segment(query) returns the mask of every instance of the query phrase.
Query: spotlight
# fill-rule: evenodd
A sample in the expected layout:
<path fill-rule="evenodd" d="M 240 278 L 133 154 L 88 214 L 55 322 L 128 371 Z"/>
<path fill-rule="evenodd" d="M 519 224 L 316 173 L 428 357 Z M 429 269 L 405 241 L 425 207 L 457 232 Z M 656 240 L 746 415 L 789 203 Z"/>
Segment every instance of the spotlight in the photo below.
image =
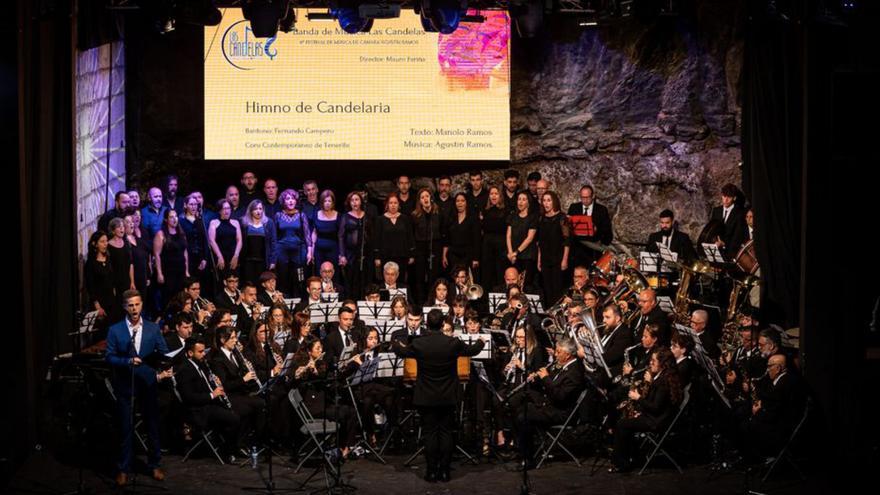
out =
<path fill-rule="evenodd" d="M 438 32 L 442 34 L 450 34 L 455 31 L 465 15 L 467 10 L 467 0 L 421 0 L 419 7 L 419 11 L 423 28 L 429 32 Z"/>
<path fill-rule="evenodd" d="M 243 16 L 250 21 L 252 31 L 257 38 L 268 38 L 276 35 L 282 18 L 287 15 L 289 0 L 244 0 L 242 7 Z"/>
<path fill-rule="evenodd" d="M 222 15 L 220 11 L 216 6 L 214 0 L 193 0 L 183 1 L 177 0 L 176 5 L 177 7 L 175 11 L 177 20 L 183 23 L 205 26 L 217 26 L 222 20 Z"/>

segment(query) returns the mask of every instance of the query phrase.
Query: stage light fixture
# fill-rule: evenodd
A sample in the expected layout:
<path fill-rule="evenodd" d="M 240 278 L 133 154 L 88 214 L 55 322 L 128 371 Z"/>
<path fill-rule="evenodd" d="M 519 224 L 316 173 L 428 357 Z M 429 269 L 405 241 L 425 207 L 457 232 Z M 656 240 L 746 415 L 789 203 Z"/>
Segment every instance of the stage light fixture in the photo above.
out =
<path fill-rule="evenodd" d="M 296 22 L 296 14 L 294 5 L 290 3 L 287 13 L 284 18 L 280 21 L 279 26 L 279 30 L 285 33 L 290 33 L 294 29 Z"/>
<path fill-rule="evenodd" d="M 281 21 L 287 14 L 288 10 L 289 0 L 244 0 L 242 7 L 243 16 L 250 21 L 252 33 L 258 38 L 269 38 L 276 35 Z"/>
<path fill-rule="evenodd" d="M 467 11 L 467 0 L 420 0 L 417 11 L 420 15 L 423 28 L 429 32 L 438 32 L 442 34 L 450 34 L 455 31 L 465 15 Z"/>

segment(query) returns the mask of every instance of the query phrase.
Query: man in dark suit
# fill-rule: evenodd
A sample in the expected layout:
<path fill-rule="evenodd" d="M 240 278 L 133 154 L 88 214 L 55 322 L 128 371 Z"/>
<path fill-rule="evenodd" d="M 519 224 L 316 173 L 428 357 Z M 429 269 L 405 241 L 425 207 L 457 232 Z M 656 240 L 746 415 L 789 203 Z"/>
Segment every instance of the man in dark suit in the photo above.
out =
<path fill-rule="evenodd" d="M 236 323 L 236 328 L 238 329 L 241 340 L 245 342 L 248 338 L 255 322 L 260 318 L 262 311 L 262 306 L 257 299 L 257 290 L 255 285 L 250 282 L 245 282 L 241 292 L 241 304 L 235 307 L 232 314 L 237 316 Z"/>
<path fill-rule="evenodd" d="M 798 375 L 788 370 L 786 357 L 782 354 L 773 354 L 768 361 L 766 377 L 761 380 L 757 389 L 758 400 L 752 404 L 752 415 L 745 427 L 746 435 L 743 436 L 749 441 L 747 452 L 753 455 L 775 455 L 781 449 L 802 416 L 805 405 L 805 395 L 799 381 Z"/>
<path fill-rule="evenodd" d="M 717 343 L 707 330 L 709 316 L 705 310 L 698 309 L 692 312 L 690 325 L 707 355 L 712 361 L 717 361 L 721 354 L 721 350 Z"/>
<path fill-rule="evenodd" d="M 214 298 L 215 307 L 228 310 L 234 314 L 236 307 L 240 305 L 239 278 L 237 274 L 232 270 L 228 270 L 223 273 L 223 287 Z"/>
<path fill-rule="evenodd" d="M 180 312 L 175 315 L 173 321 L 174 332 L 170 332 L 164 336 L 168 352 L 178 351 L 184 347 L 186 339 L 190 338 L 193 333 L 193 317 L 188 313 Z M 178 352 L 172 360 L 175 367 L 185 359 L 183 352 Z"/>
<path fill-rule="evenodd" d="M 129 290 L 122 295 L 126 317 L 109 328 L 106 343 L 106 359 L 112 370 L 112 384 L 115 392 L 120 424 L 122 443 L 121 456 L 118 463 L 117 485 L 124 486 L 131 471 L 133 455 L 132 444 L 134 433 L 132 400 L 136 397 L 142 409 L 142 417 L 147 429 L 149 439 L 148 464 L 154 479 L 161 481 L 165 476 L 160 467 L 161 455 L 159 439 L 159 410 L 157 394 L 158 381 L 172 376 L 170 371 L 160 373 L 145 361 L 157 354 L 163 355 L 169 352 L 157 324 L 142 319 L 143 302 L 139 291 Z"/>
<path fill-rule="evenodd" d="M 406 328 L 396 330 L 392 332 L 390 340 L 401 344 L 408 345 L 414 338 L 427 335 L 428 331 L 422 327 L 422 308 L 418 306 L 411 306 L 406 317 Z"/>
<path fill-rule="evenodd" d="M 214 430 L 221 432 L 226 440 L 227 450 L 232 451 L 232 446 L 237 445 L 237 433 L 239 429 L 240 421 L 238 416 L 232 409 L 223 387 L 211 382 L 209 378 L 211 373 L 205 362 L 205 343 L 199 337 L 188 339 L 182 352 L 184 359 L 175 369 L 175 379 L 176 388 L 189 419 L 203 431 Z"/>
<path fill-rule="evenodd" d="M 330 325 L 328 332 L 322 343 L 329 363 L 336 362 L 340 357 L 345 347 L 361 342 L 362 338 L 354 325 L 355 321 L 355 312 L 349 307 L 343 304 L 338 311 L 338 323 Z"/>
<path fill-rule="evenodd" d="M 502 328 L 509 331 L 511 339 L 513 338 L 513 331 L 517 328 L 524 326 L 528 326 L 534 334 L 539 344 L 543 348 L 549 348 L 551 344 L 549 336 L 541 327 L 541 318 L 536 314 L 530 311 L 530 306 L 528 298 L 525 294 L 521 293 L 514 297 L 512 303 L 516 310 L 506 315 L 502 318 Z"/>
<path fill-rule="evenodd" d="M 557 342 L 555 348 L 555 361 L 552 371 L 545 367 L 531 374 L 529 379 L 538 384 L 540 390 L 529 390 L 531 400 L 526 402 L 525 409 L 518 412 L 516 420 L 516 431 L 523 461 L 528 467 L 532 462 L 532 426 L 536 425 L 546 427 L 562 424 L 575 407 L 580 394 L 585 388 L 585 380 L 584 369 L 577 358 L 577 346 L 574 341 L 567 337 L 562 337 Z"/>
<path fill-rule="evenodd" d="M 595 202 L 593 186 L 585 185 L 580 190 L 580 202 L 572 203 L 566 213 L 570 216 L 585 217 L 589 219 L 586 223 L 578 221 L 574 223 L 574 234 L 571 238 L 571 257 L 569 261 L 569 266 L 576 266 L 580 265 L 590 267 L 600 254 L 583 245 L 581 241 L 597 242 L 606 245 L 610 244 L 613 239 L 612 225 L 610 215 L 606 207 Z M 577 227 L 583 225 L 582 229 Z"/>
<path fill-rule="evenodd" d="M 634 339 L 640 339 L 643 330 L 646 325 L 651 324 L 658 326 L 658 332 L 659 345 L 664 346 L 668 346 L 671 338 L 671 333 L 668 315 L 659 307 L 656 297 L 656 292 L 652 289 L 646 289 L 638 294 L 639 316 L 633 329 L 633 335 Z"/>
<path fill-rule="evenodd" d="M 334 265 L 330 261 L 326 261 L 321 264 L 319 272 L 321 280 L 321 294 L 337 294 L 337 299 L 340 300 L 344 299 L 345 295 L 343 286 L 335 281 L 337 280 Z"/>
<path fill-rule="evenodd" d="M 268 308 L 277 303 L 283 304 L 284 302 L 282 293 L 277 290 L 277 277 L 275 273 L 270 271 L 265 271 L 260 275 L 259 280 L 260 288 L 259 286 L 257 299 L 260 304 Z"/>
<path fill-rule="evenodd" d="M 415 385 L 413 403 L 419 409 L 425 435 L 426 481 L 449 481 L 451 456 L 454 445 L 453 433 L 455 410 L 460 399 L 461 391 L 457 375 L 457 358 L 461 356 L 474 356 L 480 352 L 485 344 L 483 340 L 468 345 L 458 339 L 441 334 L 443 316 L 440 310 L 434 309 L 427 314 L 428 334 L 412 341 L 406 346 L 396 341 L 392 343 L 394 352 L 400 357 L 416 359 L 418 364 L 418 374 Z"/>
<path fill-rule="evenodd" d="M 660 230 L 649 235 L 645 251 L 652 253 L 659 253 L 659 249 L 657 243 L 664 245 L 671 251 L 677 254 L 679 261 L 686 263 L 696 258 L 696 253 L 693 243 L 688 235 L 679 231 L 675 227 L 674 214 L 670 209 L 665 209 L 660 213 L 659 220 Z"/>
<path fill-rule="evenodd" d="M 600 341 L 603 349 L 603 358 L 613 377 L 622 373 L 626 349 L 630 347 L 634 344 L 633 333 L 622 321 L 622 315 L 619 307 L 615 304 L 608 304 L 603 311 L 603 320 L 606 330 Z"/>
<path fill-rule="evenodd" d="M 736 201 L 740 193 L 738 188 L 732 184 L 727 184 L 722 187 L 721 193 L 722 205 L 714 208 L 711 213 L 710 220 L 723 222 L 723 228 L 716 243 L 726 259 L 731 260 L 736 254 L 748 236 L 748 229 L 745 218 L 746 211 L 744 207 L 739 205 Z"/>

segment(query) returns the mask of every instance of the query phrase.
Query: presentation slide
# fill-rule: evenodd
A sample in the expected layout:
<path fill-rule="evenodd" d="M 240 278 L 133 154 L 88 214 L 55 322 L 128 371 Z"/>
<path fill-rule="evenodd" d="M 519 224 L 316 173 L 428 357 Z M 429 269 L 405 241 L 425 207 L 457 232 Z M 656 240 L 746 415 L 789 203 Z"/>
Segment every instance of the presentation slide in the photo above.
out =
<path fill-rule="evenodd" d="M 463 23 L 452 35 L 424 32 L 418 14 L 404 9 L 398 19 L 376 20 L 370 33 L 347 34 L 333 21 L 308 20 L 305 8 L 297 11 L 296 30 L 267 39 L 256 39 L 239 9 L 228 8 L 220 25 L 206 27 L 204 40 L 205 134 L 205 158 L 253 160 L 509 160 L 510 97 L 509 64 L 510 19 L 505 11 L 483 11 L 485 23 Z"/>

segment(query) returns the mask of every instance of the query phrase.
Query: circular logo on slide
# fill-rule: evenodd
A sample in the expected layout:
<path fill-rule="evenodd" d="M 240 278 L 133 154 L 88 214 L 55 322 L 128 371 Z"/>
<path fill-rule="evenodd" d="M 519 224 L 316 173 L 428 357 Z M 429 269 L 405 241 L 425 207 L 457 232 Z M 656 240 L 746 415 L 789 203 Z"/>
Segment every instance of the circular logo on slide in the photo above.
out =
<path fill-rule="evenodd" d="M 262 64 L 273 62 L 279 53 L 274 45 L 276 41 L 276 36 L 265 39 L 255 38 L 248 20 L 241 20 L 233 24 L 224 32 L 221 43 L 223 56 L 230 65 L 239 70 L 253 70 Z"/>

